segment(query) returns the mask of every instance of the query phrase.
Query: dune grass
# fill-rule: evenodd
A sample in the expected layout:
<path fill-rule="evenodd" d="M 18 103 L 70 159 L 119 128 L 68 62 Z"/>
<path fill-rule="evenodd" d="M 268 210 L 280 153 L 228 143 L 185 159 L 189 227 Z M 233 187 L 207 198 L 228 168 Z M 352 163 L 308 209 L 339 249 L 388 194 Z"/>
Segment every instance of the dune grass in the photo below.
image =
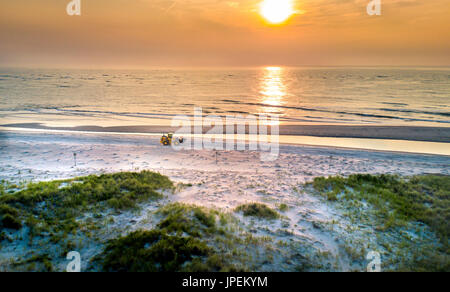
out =
<path fill-rule="evenodd" d="M 21 186 L 21 190 L 13 188 L 11 193 L 0 190 L 0 243 L 7 244 L 22 237 L 21 232 L 15 232 L 27 226 L 25 238 L 42 237 L 41 245 L 47 247 L 24 257 L 17 265 L 19 270 L 22 266 L 29 270 L 54 271 L 57 254 L 48 251 L 48 247 L 60 246 L 62 254 L 73 249 L 75 237 L 68 237 L 67 234 L 77 234 L 84 231 L 95 234 L 98 230 L 95 224 L 106 218 L 104 213 L 115 214 L 122 211 L 139 209 L 139 203 L 162 198 L 161 190 L 175 190 L 175 186 L 167 177 L 151 172 L 146 171 L 138 173 L 120 173 L 83 177 L 69 180 L 37 183 Z M 259 265 L 270 262 L 279 251 L 269 241 L 266 245 L 263 241 L 240 229 L 240 225 L 235 216 L 212 209 L 178 203 L 173 203 L 161 207 L 150 214 L 155 221 L 153 230 L 139 230 L 106 242 L 105 238 L 99 244 L 100 254 L 89 263 L 91 270 L 120 272 L 125 271 L 170 271 L 208 272 L 219 271 L 242 271 L 253 270 L 247 264 L 252 261 L 251 256 L 258 257 L 256 253 L 252 255 L 250 251 L 260 251 L 265 255 L 260 257 Z M 399 234 L 392 231 L 408 222 L 422 222 L 439 236 L 440 246 L 421 249 L 414 241 L 408 242 L 398 241 L 399 249 L 411 250 L 401 263 L 393 263 L 397 270 L 414 271 L 450 271 L 448 242 L 450 211 L 450 180 L 448 176 L 428 175 L 405 178 L 389 175 L 353 175 L 347 178 L 341 177 L 316 178 L 311 184 L 315 191 L 333 204 L 339 204 L 357 213 L 355 228 L 363 224 L 374 224 L 378 233 Z M 281 214 L 264 204 L 253 203 L 239 206 L 234 210 L 246 216 L 270 220 L 279 219 Z M 371 222 L 372 217 L 363 206 L 370 205 L 376 220 Z M 290 209 L 285 203 L 276 207 L 281 213 Z M 87 212 L 92 222 L 88 223 L 82 219 Z M 364 254 L 357 254 L 354 258 L 364 258 Z M 395 252 L 395 247 L 386 248 Z M 309 263 L 309 259 L 304 258 L 305 263 Z M 268 252 L 268 245 L 272 251 Z"/>
<path fill-rule="evenodd" d="M 0 196 L 0 248 L 17 240 L 25 240 L 29 246 L 31 253 L 16 262 L 11 263 L 11 268 L 21 271 L 53 271 L 51 256 L 59 256 L 54 252 L 65 254 L 74 249 L 76 244 L 82 239 L 91 238 L 102 225 L 103 212 L 107 214 L 139 209 L 139 204 L 151 200 L 156 200 L 163 197 L 161 190 L 174 190 L 174 185 L 167 177 L 160 174 L 147 171 L 139 172 L 124 172 L 112 174 L 94 175 L 67 180 L 33 183 L 21 187 L 22 189 L 7 193 L 2 192 Z M 39 250 L 42 244 L 49 246 L 52 250 L 51 255 L 47 249 Z M 16 232 L 24 227 L 27 227 L 24 233 Z M 37 240 L 37 246 L 32 243 Z M 90 214 L 86 218 L 84 214 Z"/>
<path fill-rule="evenodd" d="M 164 217 L 158 225 L 158 227 L 170 233 L 181 234 L 188 234 L 197 237 L 207 234 L 212 234 L 218 232 L 216 221 L 219 214 L 219 212 L 214 210 L 210 210 L 197 206 L 178 203 L 174 203 L 165 206 L 158 210 L 157 214 Z"/>
<path fill-rule="evenodd" d="M 102 266 L 104 271 L 115 272 L 164 272 L 179 271 L 185 262 L 192 261 L 194 257 L 199 257 L 208 255 L 212 250 L 204 243 L 195 238 L 188 236 L 172 236 L 161 230 L 154 230 L 150 231 L 136 231 L 124 237 L 111 241 L 106 248 L 104 252 L 104 259 L 102 259 Z"/>
<path fill-rule="evenodd" d="M 436 234 L 440 241 L 440 248 L 433 250 L 412 251 L 411 261 L 406 262 L 403 270 L 430 271 L 450 271 L 450 251 L 448 242 L 450 231 L 450 176 L 434 175 L 423 175 L 404 178 L 393 175 L 376 175 L 356 174 L 346 178 L 342 177 L 317 178 L 311 183 L 315 190 L 330 201 L 345 205 L 349 209 L 360 212 L 361 202 L 368 205 L 375 210 L 374 214 L 382 226 L 377 229 L 383 233 L 393 228 L 402 226 L 407 222 L 420 222 L 426 224 Z M 358 220 L 364 220 L 367 216 L 358 216 Z"/>
<path fill-rule="evenodd" d="M 153 230 L 139 230 L 108 241 L 109 236 L 101 238 L 97 235 L 110 230 L 108 216 L 118 215 L 118 211 L 126 210 L 133 211 L 144 201 L 162 198 L 160 191 L 166 189 L 174 191 L 175 187 L 168 177 L 145 171 L 140 173 L 122 173 L 83 177 L 69 180 L 37 183 L 30 184 L 23 189 L 12 194 L 1 194 L 0 199 L 0 214 L 2 222 L 0 226 L 0 249 L 15 241 L 19 244 L 28 244 L 30 252 L 13 261 L 3 268 L 16 271 L 53 271 L 69 251 L 81 249 L 92 244 L 99 248 L 100 254 L 90 259 L 87 269 L 91 271 L 188 271 L 192 272 L 235 271 L 246 271 L 249 259 L 245 247 L 254 245 L 262 250 L 266 248 L 265 243 L 240 230 L 238 220 L 230 214 L 211 209 L 178 203 L 168 204 L 149 214 L 157 223 Z M 116 236 L 127 230 L 114 229 Z M 24 227 L 28 228 L 22 232 L 15 232 Z"/>
<path fill-rule="evenodd" d="M 34 183 L 29 184 L 26 188 L 11 194 L 1 194 L 0 199 L 0 215 L 2 228 L 11 229 L 20 229 L 24 224 L 30 228 L 30 235 L 39 235 L 40 231 L 72 233 L 79 227 L 76 218 L 86 212 L 98 212 L 111 207 L 117 211 L 137 208 L 138 204 L 147 200 L 158 199 L 163 197 L 159 190 L 173 189 L 174 185 L 168 178 L 157 173 L 145 171 L 139 173 L 126 173 L 106 174 L 98 176 L 93 175 L 70 180 Z"/>
<path fill-rule="evenodd" d="M 347 178 L 340 177 L 320 178 L 316 178 L 313 183 L 315 189 L 332 201 L 339 200 L 364 200 L 376 208 L 379 212 L 379 216 L 386 220 L 392 220 L 392 211 L 397 219 L 404 220 L 412 220 L 422 222 L 430 226 L 440 237 L 443 243 L 447 242 L 450 232 L 450 183 L 450 177 L 433 175 L 417 176 L 407 179 L 389 175 L 371 176 L 373 175 L 352 175 Z M 389 221 L 385 222 L 389 225 Z"/>
<path fill-rule="evenodd" d="M 159 224 L 154 229 L 149 231 L 139 230 L 109 242 L 101 255 L 96 258 L 103 271 L 116 272 L 176 272 L 180 271 L 199 272 L 226 271 L 238 271 L 244 269 L 231 263 L 231 259 L 226 252 L 218 247 L 219 243 L 226 238 L 233 238 L 232 234 L 226 229 L 225 223 L 220 217 L 225 216 L 217 211 L 185 204 L 175 203 L 164 206 L 157 211 L 156 215 L 162 217 Z"/>
<path fill-rule="evenodd" d="M 282 212 L 285 212 L 289 210 L 289 206 L 283 203 L 278 206 L 278 210 Z"/>
<path fill-rule="evenodd" d="M 247 204 L 241 205 L 236 208 L 236 212 L 242 212 L 244 216 L 248 216 L 271 220 L 276 219 L 280 217 L 280 214 L 278 213 L 274 210 L 263 204 L 257 203 L 250 203 L 252 204 Z"/>

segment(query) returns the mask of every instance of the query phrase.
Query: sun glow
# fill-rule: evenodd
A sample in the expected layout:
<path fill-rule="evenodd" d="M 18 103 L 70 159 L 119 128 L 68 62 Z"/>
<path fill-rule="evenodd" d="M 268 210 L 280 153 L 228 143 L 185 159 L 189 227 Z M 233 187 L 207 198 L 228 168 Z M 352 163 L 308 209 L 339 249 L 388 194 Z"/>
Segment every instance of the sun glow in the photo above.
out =
<path fill-rule="evenodd" d="M 294 14 L 293 3 L 292 5 L 292 0 L 264 0 L 261 4 L 260 11 L 261 15 L 268 21 L 273 24 L 277 24 L 281 23 L 285 21 Z"/>
<path fill-rule="evenodd" d="M 285 98 L 287 94 L 287 89 L 284 83 L 284 72 L 283 68 L 279 67 L 266 67 L 264 70 L 263 76 L 261 80 L 261 87 L 260 91 L 261 97 L 260 103 L 263 105 L 265 113 L 274 114 L 280 114 L 281 106 L 285 104 Z"/>

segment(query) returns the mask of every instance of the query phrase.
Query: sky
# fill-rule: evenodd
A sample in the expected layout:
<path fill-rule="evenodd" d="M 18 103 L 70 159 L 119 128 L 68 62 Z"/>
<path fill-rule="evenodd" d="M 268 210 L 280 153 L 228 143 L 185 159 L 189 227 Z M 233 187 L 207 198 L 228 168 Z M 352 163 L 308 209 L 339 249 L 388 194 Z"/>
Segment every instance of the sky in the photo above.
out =
<path fill-rule="evenodd" d="M 0 66 L 16 67 L 133 68 L 160 67 L 261 66 L 450 66 L 450 0 L 382 0 L 382 16 L 369 16 L 365 9 L 370 0 L 292 0 L 296 12 L 285 22 L 278 25 L 269 24 L 261 15 L 259 6 L 263 0 L 81 0 L 81 16 L 68 16 L 65 8 L 71 0 L 0 0 Z"/>

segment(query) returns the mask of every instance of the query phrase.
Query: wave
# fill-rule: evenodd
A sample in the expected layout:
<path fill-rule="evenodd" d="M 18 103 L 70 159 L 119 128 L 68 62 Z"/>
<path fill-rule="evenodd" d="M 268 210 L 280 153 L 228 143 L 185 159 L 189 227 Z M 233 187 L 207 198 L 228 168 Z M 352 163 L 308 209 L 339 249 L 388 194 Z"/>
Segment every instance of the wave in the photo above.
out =
<path fill-rule="evenodd" d="M 414 110 L 402 109 L 395 109 L 381 108 L 383 109 L 379 109 L 379 110 L 391 112 L 400 112 L 405 113 L 424 114 L 441 116 L 450 117 L 450 113 L 446 112 L 441 112 L 423 111 Z"/>
<path fill-rule="evenodd" d="M 389 105 L 400 106 L 408 106 L 408 104 L 403 103 L 387 102 L 382 102 L 381 104 Z"/>
<path fill-rule="evenodd" d="M 244 102 L 228 99 L 224 99 L 220 102 L 242 105 L 283 109 L 287 109 L 314 113 L 318 113 L 317 116 L 304 114 L 286 116 L 274 110 L 273 114 L 279 117 L 279 121 L 294 122 L 329 122 L 350 123 L 354 122 L 363 123 L 377 123 L 374 119 L 399 120 L 409 122 L 415 122 L 450 123 L 449 119 L 428 119 L 416 117 L 408 117 L 376 113 L 369 113 L 306 107 L 298 106 L 276 105 L 262 103 Z M 186 116 L 190 118 L 194 117 L 193 112 L 187 109 L 190 107 L 185 104 L 171 112 L 164 111 L 144 112 L 132 112 L 84 109 L 79 106 L 66 105 L 60 106 L 43 106 L 31 104 L 13 108 L 1 108 L 0 112 L 11 112 L 16 113 L 22 111 L 48 115 L 91 117 L 104 117 L 113 116 L 117 117 L 171 120 L 178 115 Z M 423 114 L 442 117 L 450 117 L 450 112 L 441 112 L 392 108 L 381 108 L 377 111 L 395 113 L 401 113 L 415 115 Z M 256 114 L 243 110 L 226 110 L 219 107 L 204 107 L 203 112 L 204 115 L 247 115 Z M 333 114 L 328 116 L 320 113 Z M 360 117 L 359 119 L 351 118 L 353 117 Z"/>
<path fill-rule="evenodd" d="M 54 106 L 48 106 L 42 107 L 35 105 L 28 105 L 24 107 L 8 108 L 0 109 L 0 112 L 13 112 L 15 116 L 19 111 L 32 112 L 38 114 L 61 116 L 97 117 L 110 116 L 120 117 L 139 118 L 170 120 L 180 115 L 192 118 L 196 116 L 191 112 L 163 113 L 155 112 L 151 113 L 145 112 L 122 112 L 98 110 L 76 109 L 74 108 L 80 108 L 80 106 L 64 106 L 60 107 Z M 213 111 L 209 111 L 207 107 L 203 109 L 203 118 L 210 114 L 224 117 L 228 115 L 252 115 L 252 113 L 245 111 L 237 111 L 233 110 L 223 111 L 213 109 Z M 317 117 L 313 118 L 301 117 L 303 118 L 295 117 L 287 117 L 275 114 L 279 119 L 280 121 L 291 122 L 312 122 L 317 121 Z M 343 119 L 336 119 L 327 117 L 326 119 L 331 122 L 333 121 L 340 122 L 348 122 Z"/>
<path fill-rule="evenodd" d="M 417 118 L 408 117 L 404 117 L 385 115 L 371 113 L 371 114 L 355 112 L 341 111 L 337 111 L 322 109 L 295 106 L 277 105 L 273 105 L 261 103 L 251 103 L 225 99 L 221 102 L 239 104 L 253 106 L 263 106 L 277 108 L 299 110 L 311 112 L 331 113 L 335 114 L 348 115 L 373 118 L 386 119 L 398 120 L 420 122 L 429 122 L 446 123 L 450 123 L 450 121 L 440 120 L 421 119 Z M 433 115 L 442 116 L 450 116 L 450 113 L 434 112 L 416 112 L 412 111 L 408 113 L 422 113 Z M 386 110 L 395 111 L 395 109 L 378 109 L 381 110 Z M 404 111 L 407 113 L 408 109 Z"/>

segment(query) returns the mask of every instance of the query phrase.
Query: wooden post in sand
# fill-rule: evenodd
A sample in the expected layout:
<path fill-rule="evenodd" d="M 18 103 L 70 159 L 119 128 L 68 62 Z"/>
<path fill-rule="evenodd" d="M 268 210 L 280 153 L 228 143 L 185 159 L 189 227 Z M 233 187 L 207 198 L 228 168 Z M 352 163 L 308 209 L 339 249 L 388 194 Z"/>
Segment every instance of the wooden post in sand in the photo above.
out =
<path fill-rule="evenodd" d="M 77 155 L 74 151 L 73 156 L 74 156 L 74 160 L 75 168 L 77 166 L 76 157 Z"/>

